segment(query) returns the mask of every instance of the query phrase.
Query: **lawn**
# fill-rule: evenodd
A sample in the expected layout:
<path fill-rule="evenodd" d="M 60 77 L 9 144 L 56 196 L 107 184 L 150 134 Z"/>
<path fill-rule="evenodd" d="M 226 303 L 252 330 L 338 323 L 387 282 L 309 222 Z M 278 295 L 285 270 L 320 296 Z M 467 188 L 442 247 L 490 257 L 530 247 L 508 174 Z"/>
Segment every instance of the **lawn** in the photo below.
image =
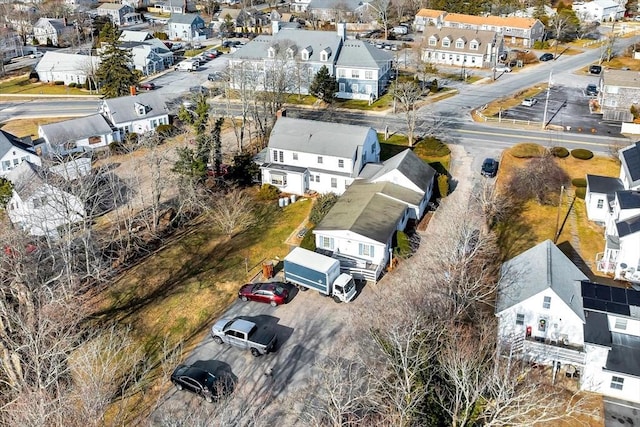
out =
<path fill-rule="evenodd" d="M 557 241 L 558 245 L 564 252 L 576 251 L 585 262 L 591 267 L 597 253 L 602 251 L 604 247 L 603 234 L 602 228 L 587 220 L 585 202 L 577 197 L 572 208 L 574 215 L 566 217 L 576 188 L 569 184 L 565 192 L 560 206 L 542 206 L 533 201 L 527 202 L 517 214 L 507 222 L 499 225 L 497 230 L 505 259 L 512 258 L 527 249 L 547 239 L 553 240 L 556 231 L 557 223 L 561 224 L 567 219 Z M 619 173 L 619 166 L 618 162 L 608 157 L 595 157 L 590 160 L 581 160 L 570 157 L 555 160 L 567 173 L 571 179 L 578 178 L 584 178 L 586 174 L 610 176 L 616 177 Z M 503 187 L 511 172 L 515 168 L 523 166 L 526 160 L 513 157 L 507 149 L 501 159 L 498 186 Z M 574 247 L 576 240 L 576 236 L 578 240 L 578 247 Z"/>
<path fill-rule="evenodd" d="M 450 163 L 450 151 L 447 146 L 435 138 L 425 138 L 414 145 L 413 150 L 415 154 L 426 162 L 440 173 L 447 173 Z M 403 151 L 408 148 L 408 140 L 406 136 L 401 134 L 391 134 L 387 140 L 384 139 L 384 134 L 378 132 L 378 138 L 381 148 L 381 153 L 380 157 L 381 161 L 386 160 Z"/>
<path fill-rule="evenodd" d="M 368 101 L 362 100 L 348 100 L 336 99 L 334 102 L 335 107 L 366 111 L 383 111 L 388 109 L 392 107 L 393 99 L 390 93 L 386 93 L 370 105 Z"/>
<path fill-rule="evenodd" d="M 481 111 L 484 116 L 489 117 L 495 116 L 499 114 L 500 109 L 505 110 L 516 106 L 520 104 L 524 98 L 533 97 L 544 91 L 547 87 L 547 84 L 540 84 L 540 85 L 528 88 L 517 93 L 510 97 L 499 98 L 487 104 L 487 108 Z M 481 121 L 481 118 L 474 114 L 471 116 L 477 121 Z"/>
<path fill-rule="evenodd" d="M 20 138 L 28 136 L 36 138 L 38 137 L 38 126 L 68 120 L 68 118 L 36 118 L 32 119 L 17 119 L 9 121 L 2 125 L 1 126 L 2 130 L 13 134 Z"/>
<path fill-rule="evenodd" d="M 38 83 L 32 83 L 29 81 L 28 74 L 27 74 L 20 77 L 8 80 L 0 83 L 0 94 L 36 94 L 59 95 L 91 95 L 87 90 L 76 88 L 72 88 L 62 85 L 55 85 L 48 83 L 36 82 Z"/>

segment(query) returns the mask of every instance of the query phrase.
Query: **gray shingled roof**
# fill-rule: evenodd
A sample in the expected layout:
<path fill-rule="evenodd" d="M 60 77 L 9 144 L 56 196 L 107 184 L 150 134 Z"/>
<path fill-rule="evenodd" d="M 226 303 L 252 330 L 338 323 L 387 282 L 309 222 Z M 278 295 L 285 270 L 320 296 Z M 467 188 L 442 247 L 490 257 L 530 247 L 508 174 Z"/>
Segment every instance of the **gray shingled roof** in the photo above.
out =
<path fill-rule="evenodd" d="M 116 3 L 103 3 L 96 9 L 101 10 L 112 10 L 117 11 L 127 6 L 122 4 Z"/>
<path fill-rule="evenodd" d="M 23 142 L 21 139 L 14 135 L 0 129 L 0 157 L 2 157 L 8 152 L 14 148 L 18 148 L 24 150 L 30 150 L 31 147 Z"/>
<path fill-rule="evenodd" d="M 595 175 L 591 175 L 587 174 L 586 176 L 587 184 L 589 191 L 594 193 L 609 194 L 613 194 L 617 191 L 624 190 L 624 185 L 620 179 L 611 177 Z"/>
<path fill-rule="evenodd" d="M 380 65 L 387 63 L 393 59 L 393 55 L 386 51 L 377 48 L 371 44 L 360 40 L 346 40 L 343 45 L 336 66 L 348 66 L 362 68 L 369 68 L 378 69 Z"/>
<path fill-rule="evenodd" d="M 636 233 L 640 231 L 640 215 L 632 218 L 621 221 L 616 222 L 616 226 L 617 232 L 619 237 L 624 237 L 628 235 Z"/>
<path fill-rule="evenodd" d="M 372 182 L 383 179 L 384 175 L 396 170 L 398 171 L 425 193 L 429 188 L 436 172 L 433 168 L 421 159 L 410 149 L 407 149 L 402 152 L 379 164 L 367 163 L 358 177 Z"/>
<path fill-rule="evenodd" d="M 631 186 L 633 187 L 640 184 L 640 142 L 636 142 L 636 143 L 626 148 L 621 151 L 621 162 L 624 169 L 627 175 L 631 180 Z"/>
<path fill-rule="evenodd" d="M 43 178 L 43 169 L 40 167 L 27 161 L 23 161 L 15 168 L 8 172 L 6 176 L 7 179 L 12 182 L 14 191 L 18 194 L 23 201 L 31 197 L 38 189 L 42 188 L 46 185 L 46 181 Z"/>
<path fill-rule="evenodd" d="M 635 209 L 640 208 L 640 190 L 626 190 L 624 191 L 620 191 L 616 192 L 616 194 L 620 209 Z"/>
<path fill-rule="evenodd" d="M 636 71 L 628 70 L 624 70 L 604 69 L 602 78 L 604 86 L 616 86 L 624 88 L 640 88 L 640 72 Z"/>
<path fill-rule="evenodd" d="M 622 333 L 612 332 L 611 337 L 612 342 L 611 349 L 608 354 L 607 360 L 605 368 L 610 371 L 623 373 L 635 376 L 640 376 L 640 357 L 637 356 L 640 354 L 640 337 Z"/>
<path fill-rule="evenodd" d="M 327 155 L 345 158 L 352 158 L 358 147 L 362 146 L 370 132 L 376 133 L 373 129 L 369 127 L 291 118 L 281 117 L 276 122 L 271 133 L 269 141 L 269 148 L 296 151 L 320 155 Z"/>
<path fill-rule="evenodd" d="M 470 29 L 450 27 L 444 27 L 440 28 L 433 26 L 426 26 L 424 30 L 423 39 L 425 40 L 424 48 L 431 51 L 464 52 L 471 54 L 481 54 L 486 53 L 488 44 L 492 44 L 497 35 L 495 31 Z M 455 41 L 460 38 L 466 41 L 463 48 L 456 48 Z M 442 47 L 442 40 L 446 37 L 450 37 L 451 43 L 449 47 Z M 437 46 L 432 46 L 427 43 L 431 36 L 437 37 Z M 470 49 L 470 42 L 475 39 L 479 44 L 478 49 L 474 50 Z"/>
<path fill-rule="evenodd" d="M 93 56 L 53 51 L 47 51 L 36 66 L 35 71 L 39 73 L 52 71 L 61 72 L 68 72 L 71 74 L 87 74 L 87 70 L 97 69 L 101 61 L 99 56 Z"/>
<path fill-rule="evenodd" d="M 93 136 L 107 135 L 113 132 L 111 126 L 103 116 L 98 114 L 82 117 L 51 124 L 41 125 L 41 129 L 43 134 L 52 145 L 59 145 L 71 141 L 75 141 Z"/>
<path fill-rule="evenodd" d="M 173 13 L 170 18 L 168 22 L 169 24 L 173 23 L 182 24 L 191 24 L 198 18 L 202 19 L 199 14 L 194 14 L 186 13 L 188 14 L 178 13 Z"/>
<path fill-rule="evenodd" d="M 308 6 L 308 10 L 319 9 L 323 9 L 332 10 L 336 9 L 345 10 L 350 12 L 354 12 L 357 8 L 363 5 L 363 0 L 311 0 Z"/>
<path fill-rule="evenodd" d="M 407 208 L 407 204 L 396 200 L 405 197 L 409 197 L 411 192 L 420 199 L 420 195 L 395 184 L 389 183 L 369 183 L 362 181 L 356 181 L 348 187 L 322 221 L 316 226 L 316 230 L 347 230 L 384 244 L 392 237 L 397 225 Z"/>
<path fill-rule="evenodd" d="M 580 280 L 589 280 L 558 247 L 550 240 L 546 240 L 508 261 L 503 264 L 496 305 L 496 313 L 499 313 L 541 292 L 550 287 L 574 312 L 578 317 L 584 321 Z"/>
<path fill-rule="evenodd" d="M 168 110 L 164 99 L 161 95 L 154 93 L 142 93 L 135 96 L 127 96 L 116 98 L 107 99 L 102 101 L 107 105 L 112 116 L 114 124 L 140 120 L 140 119 L 158 117 L 168 114 Z M 137 115 L 135 109 L 135 103 L 142 104 L 150 108 L 144 118 Z"/>
<path fill-rule="evenodd" d="M 342 41 L 341 37 L 335 32 L 319 31 L 308 31 L 300 29 L 281 29 L 279 32 L 272 36 L 265 35 L 259 36 L 245 45 L 229 56 L 232 59 L 248 59 L 252 60 L 261 59 L 266 59 L 268 56 L 268 49 L 273 45 L 279 44 L 283 46 L 287 46 L 291 44 L 295 44 L 297 48 L 297 56 L 306 47 L 311 46 L 313 50 L 308 61 L 313 62 L 320 62 L 320 52 L 328 47 L 332 53 L 327 63 L 332 64 L 338 55 Z"/>

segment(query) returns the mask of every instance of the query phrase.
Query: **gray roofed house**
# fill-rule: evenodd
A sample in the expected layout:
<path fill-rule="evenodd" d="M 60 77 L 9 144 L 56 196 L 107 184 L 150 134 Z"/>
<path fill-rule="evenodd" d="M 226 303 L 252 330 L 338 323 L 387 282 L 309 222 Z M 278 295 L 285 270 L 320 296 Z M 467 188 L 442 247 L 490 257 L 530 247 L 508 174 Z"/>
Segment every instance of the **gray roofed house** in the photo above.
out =
<path fill-rule="evenodd" d="M 602 112 L 604 120 L 608 120 L 622 122 L 629 122 L 633 121 L 633 115 L 631 114 L 629 106 L 637 102 L 640 97 L 640 75 L 637 71 L 631 70 L 603 69 L 599 83 L 599 92 L 598 99 Z"/>
<path fill-rule="evenodd" d="M 121 130 L 125 134 L 131 132 L 139 133 L 154 132 L 159 125 L 165 124 L 169 124 L 169 111 L 166 105 L 166 101 L 160 94 L 152 93 L 145 93 L 134 96 L 126 96 L 108 99 L 103 100 L 99 110 L 113 125 Z"/>
<path fill-rule="evenodd" d="M 415 190 L 425 193 L 431 190 L 436 172 L 433 168 L 421 159 L 410 149 L 407 149 L 402 152 L 381 163 L 370 163 L 365 166 L 359 176 L 360 179 L 364 179 L 370 182 L 378 182 L 382 180 L 390 180 L 395 183 L 399 178 L 389 176 L 397 172 L 410 181 L 415 186 Z"/>
<path fill-rule="evenodd" d="M 580 281 L 588 279 L 562 251 L 550 240 L 546 240 L 504 263 L 502 269 L 502 275 L 499 287 L 496 305 L 496 313 L 500 313 L 519 303 L 523 302 L 547 289 L 553 290 L 576 315 L 584 322 L 584 313 L 582 303 Z"/>
<path fill-rule="evenodd" d="M 20 138 L 10 133 L 0 129 L 0 176 L 4 176 L 10 171 L 16 168 L 18 165 L 26 160 L 37 165 L 41 163 L 39 156 L 37 156 L 32 146 L 26 143 Z"/>
<path fill-rule="evenodd" d="M 361 40 L 348 40 L 343 43 L 342 54 L 338 59 L 336 66 L 377 69 L 393 60 L 393 55 L 385 50 L 379 49 L 370 43 L 365 42 Z"/>
<path fill-rule="evenodd" d="M 360 40 L 345 40 L 336 64 L 336 75 L 339 88 L 337 96 L 343 98 L 369 100 L 376 99 L 383 94 L 390 77 L 394 55 L 384 50 L 378 49 L 371 44 Z"/>
<path fill-rule="evenodd" d="M 113 142 L 120 140 L 120 135 L 118 130 L 113 128 L 106 118 L 99 114 L 92 115 L 50 124 L 40 125 L 38 130 L 40 138 L 44 139 L 44 143 L 41 147 L 45 154 L 54 154 L 59 155 L 84 151 L 90 151 L 107 146 Z"/>
<path fill-rule="evenodd" d="M 633 189 L 640 188 L 640 142 L 637 142 L 629 146 L 620 151 L 619 156 L 620 158 L 623 175 L 627 189 Z"/>
<path fill-rule="evenodd" d="M 585 200 L 588 220 L 604 224 L 607 218 L 611 214 L 612 208 L 612 203 L 615 199 L 615 192 L 625 190 L 623 181 L 618 178 L 604 176 L 592 175 L 587 174 L 586 177 L 587 184 Z"/>
<path fill-rule="evenodd" d="M 65 85 L 72 83 L 79 85 L 85 84 L 88 78 L 96 73 L 101 61 L 99 56 L 94 56 L 51 51 L 47 51 L 37 64 L 35 69 L 41 82 L 47 82 L 64 81 Z"/>
<path fill-rule="evenodd" d="M 119 26 L 140 22 L 141 22 L 141 18 L 140 14 L 135 13 L 135 9 L 129 5 L 118 3 L 103 3 L 96 9 L 96 13 L 100 16 L 106 16 L 110 18 L 113 23 Z"/>
<path fill-rule="evenodd" d="M 503 49 L 503 39 L 497 31 L 470 29 L 466 28 L 446 27 L 426 26 L 424 30 L 424 47 L 422 53 L 423 61 L 435 64 L 439 64 L 469 68 L 486 68 L 494 65 L 497 57 Z"/>
<path fill-rule="evenodd" d="M 172 13 L 167 25 L 169 32 L 169 38 L 172 40 L 180 40 L 188 42 L 199 41 L 203 41 L 209 37 L 209 31 L 203 18 L 199 14 L 185 13 Z"/>
<path fill-rule="evenodd" d="M 311 0 L 308 5 L 307 9 L 314 19 L 332 22 L 352 22 L 359 21 L 364 15 L 368 7 L 369 0 Z"/>
<path fill-rule="evenodd" d="M 67 24 L 67 20 L 63 18 L 58 19 L 41 17 L 33 26 L 33 35 L 40 45 L 47 45 L 48 42 L 56 46 L 66 46 L 70 45 L 71 39 L 75 33 L 75 26 Z"/>
<path fill-rule="evenodd" d="M 640 231 L 640 216 L 636 216 L 636 217 L 616 222 L 617 236 L 620 238 L 622 238 Z"/>

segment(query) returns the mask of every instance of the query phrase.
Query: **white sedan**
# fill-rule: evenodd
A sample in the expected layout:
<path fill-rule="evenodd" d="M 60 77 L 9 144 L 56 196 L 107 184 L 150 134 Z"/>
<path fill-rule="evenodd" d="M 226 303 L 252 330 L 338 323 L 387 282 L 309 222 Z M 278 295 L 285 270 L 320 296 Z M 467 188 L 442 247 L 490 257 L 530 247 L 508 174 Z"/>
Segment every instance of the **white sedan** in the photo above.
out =
<path fill-rule="evenodd" d="M 509 73 L 513 70 L 511 68 L 506 65 L 498 65 L 493 69 L 497 72 L 505 73 Z"/>
<path fill-rule="evenodd" d="M 28 56 L 33 59 L 38 58 L 43 56 L 45 54 L 42 52 L 34 52 Z"/>

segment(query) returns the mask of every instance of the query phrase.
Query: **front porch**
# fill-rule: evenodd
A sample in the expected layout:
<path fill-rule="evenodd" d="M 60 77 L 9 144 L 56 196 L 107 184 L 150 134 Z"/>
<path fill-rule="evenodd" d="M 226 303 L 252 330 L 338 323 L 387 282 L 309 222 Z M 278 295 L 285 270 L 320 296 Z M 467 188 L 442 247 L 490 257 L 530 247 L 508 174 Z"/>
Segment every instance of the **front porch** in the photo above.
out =
<path fill-rule="evenodd" d="M 331 251 L 320 249 L 316 251 L 332 258 L 339 260 L 342 273 L 350 274 L 356 279 L 376 283 L 382 272 L 384 265 L 373 264 L 365 260 L 343 254 L 341 254 Z"/>
<path fill-rule="evenodd" d="M 584 368 L 586 354 L 583 346 L 579 346 L 566 343 L 561 340 L 542 339 L 530 336 L 519 335 L 514 337 L 503 345 L 503 349 L 508 349 L 510 354 L 528 362 L 551 366 L 555 362 L 559 362 L 563 365 L 573 365 L 579 368 Z"/>

